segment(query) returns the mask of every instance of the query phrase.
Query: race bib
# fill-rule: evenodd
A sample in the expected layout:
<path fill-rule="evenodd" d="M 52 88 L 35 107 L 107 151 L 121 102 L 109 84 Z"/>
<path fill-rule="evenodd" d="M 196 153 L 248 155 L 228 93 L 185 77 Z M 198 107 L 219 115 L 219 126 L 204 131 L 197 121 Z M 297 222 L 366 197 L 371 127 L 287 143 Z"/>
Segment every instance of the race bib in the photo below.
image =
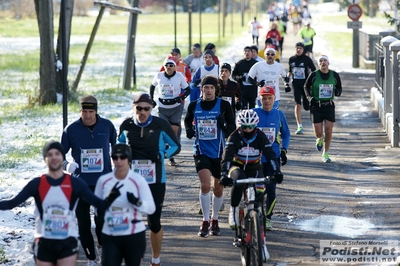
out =
<path fill-rule="evenodd" d="M 253 149 L 255 148 L 248 146 L 250 147 L 245 146 L 243 147 L 242 148 L 238 150 L 237 154 L 241 156 L 259 156 L 260 154 L 260 150 L 258 149 Z"/>
<path fill-rule="evenodd" d="M 199 139 L 202 140 L 212 140 L 217 139 L 217 120 L 211 120 L 198 120 L 197 126 L 198 128 Z"/>
<path fill-rule="evenodd" d="M 160 85 L 161 89 L 161 93 L 162 97 L 160 98 L 170 99 L 174 98 L 174 85 L 172 84 L 162 84 Z"/>
<path fill-rule="evenodd" d="M 294 67 L 293 70 L 294 79 L 305 79 L 305 68 L 301 67 Z"/>
<path fill-rule="evenodd" d="M 266 136 L 272 145 L 275 141 L 276 133 L 276 129 L 273 127 L 261 127 L 263 128 L 259 128 Z"/>
<path fill-rule="evenodd" d="M 310 42 L 310 38 L 304 38 L 304 43 L 306 43 Z"/>
<path fill-rule="evenodd" d="M 156 172 L 155 163 L 154 163 L 150 160 L 133 160 L 132 163 L 132 168 L 134 172 L 144 177 L 146 180 L 148 184 L 152 184 L 156 183 Z"/>
<path fill-rule="evenodd" d="M 232 97 L 226 96 L 222 96 L 221 98 L 226 101 L 229 102 L 230 105 L 232 105 Z"/>
<path fill-rule="evenodd" d="M 333 84 L 320 84 L 319 87 L 319 98 L 322 99 L 330 99 L 332 97 L 333 93 Z"/>
<path fill-rule="evenodd" d="M 52 239 L 66 239 L 69 235 L 70 224 L 72 217 L 71 211 L 58 208 L 50 208 L 43 212 L 43 227 L 44 237 Z"/>
<path fill-rule="evenodd" d="M 122 235 L 126 234 L 130 232 L 130 224 L 132 219 L 132 215 L 128 208 L 124 208 L 126 209 L 119 207 L 110 207 L 111 210 L 106 212 L 105 219 L 105 221 L 111 233 L 115 235 Z"/>
<path fill-rule="evenodd" d="M 104 168 L 104 164 L 103 149 L 101 148 L 95 148 L 93 149 L 82 149 L 81 152 L 81 165 L 82 167 L 81 172 L 84 173 L 93 173 L 102 172 Z"/>

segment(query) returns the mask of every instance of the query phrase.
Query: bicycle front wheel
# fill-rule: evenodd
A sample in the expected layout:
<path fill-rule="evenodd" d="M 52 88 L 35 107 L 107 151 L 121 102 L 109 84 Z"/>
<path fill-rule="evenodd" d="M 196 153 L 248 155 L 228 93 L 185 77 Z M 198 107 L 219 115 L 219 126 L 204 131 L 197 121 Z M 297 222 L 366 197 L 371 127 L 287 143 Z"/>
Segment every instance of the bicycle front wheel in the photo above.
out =
<path fill-rule="evenodd" d="M 250 250 L 249 258 L 250 260 L 248 265 L 251 266 L 262 266 L 263 264 L 263 252 L 262 248 L 263 242 L 263 233 L 261 229 L 260 218 L 259 213 L 253 210 L 249 214 L 249 231 L 251 235 L 251 237 L 249 243 L 247 243 Z"/>

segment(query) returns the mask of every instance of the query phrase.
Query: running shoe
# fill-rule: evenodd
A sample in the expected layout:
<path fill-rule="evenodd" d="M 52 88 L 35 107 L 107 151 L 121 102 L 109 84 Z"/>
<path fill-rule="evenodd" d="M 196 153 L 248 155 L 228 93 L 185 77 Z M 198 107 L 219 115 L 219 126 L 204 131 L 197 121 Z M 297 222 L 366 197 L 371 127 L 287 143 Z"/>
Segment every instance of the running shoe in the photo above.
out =
<path fill-rule="evenodd" d="M 97 245 L 97 249 L 99 258 L 99 262 L 98 262 L 101 266 L 102 254 L 102 247 L 98 246 Z"/>
<path fill-rule="evenodd" d="M 323 147 L 323 138 L 317 138 L 316 141 L 316 149 L 319 151 L 321 151 Z"/>
<path fill-rule="evenodd" d="M 326 163 L 330 163 L 331 162 L 331 158 L 330 160 L 328 153 L 324 152 L 326 153 L 323 153 L 322 157 L 322 161 Z"/>
<path fill-rule="evenodd" d="M 219 236 L 220 234 L 220 229 L 218 225 L 218 220 L 214 220 L 214 218 L 211 222 L 210 228 L 209 228 L 212 235 L 215 236 Z"/>
<path fill-rule="evenodd" d="M 296 134 L 303 134 L 303 127 L 298 127 L 298 128 L 295 133 Z"/>
<path fill-rule="evenodd" d="M 271 220 L 267 218 L 266 220 L 265 227 L 266 232 L 267 231 L 271 231 L 273 228 L 271 222 Z"/>
<path fill-rule="evenodd" d="M 263 254 L 263 262 L 265 262 L 269 260 L 270 258 L 270 256 L 265 243 L 263 245 L 263 250 L 262 248 Z"/>
<path fill-rule="evenodd" d="M 169 165 L 172 166 L 178 166 L 178 165 L 175 160 L 174 157 L 170 157 L 172 158 L 169 158 Z"/>
<path fill-rule="evenodd" d="M 210 227 L 209 221 L 203 221 L 199 231 L 198 234 L 198 236 L 207 238 L 209 235 L 209 225 Z"/>
<path fill-rule="evenodd" d="M 230 227 L 232 230 L 236 230 L 238 226 L 239 222 L 239 207 L 232 207 L 231 205 L 230 209 L 228 222 Z"/>

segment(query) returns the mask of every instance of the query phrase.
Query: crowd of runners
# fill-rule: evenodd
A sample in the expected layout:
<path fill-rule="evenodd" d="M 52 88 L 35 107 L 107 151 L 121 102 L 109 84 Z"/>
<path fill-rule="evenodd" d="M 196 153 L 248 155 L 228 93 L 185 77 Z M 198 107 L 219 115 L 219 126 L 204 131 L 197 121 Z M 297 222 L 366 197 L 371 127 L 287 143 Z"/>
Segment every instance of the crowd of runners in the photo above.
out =
<path fill-rule="evenodd" d="M 194 44 L 191 48 L 192 53 L 183 58 L 179 48 L 174 47 L 166 57 L 159 72 L 155 73 L 148 91 L 136 94 L 132 104 L 134 115 L 123 122 L 117 130 L 111 121 L 98 115 L 98 101 L 94 95 L 85 95 L 80 101 L 80 117 L 60 132 L 60 142 L 50 141 L 43 147 L 43 157 L 48 168 L 48 172 L 33 180 L 13 199 L 0 202 L 0 209 L 11 209 L 33 195 L 36 202 L 36 221 L 34 253 L 38 265 L 74 265 L 77 257 L 79 238 L 89 265 L 120 266 L 123 260 L 127 266 L 141 265 L 146 248 L 146 226 L 142 219 L 142 213 L 146 213 L 152 256 L 150 266 L 161 265 L 163 230 L 161 222 L 162 208 L 166 191 L 167 174 L 164 160 L 174 167 L 180 167 L 175 158 L 181 149 L 182 119 L 185 110 L 183 122 L 186 138 L 193 140 L 193 155 L 195 167 L 200 182 L 199 197 L 202 219 L 197 235 L 203 237 L 220 235 L 219 212 L 224 201 L 223 187 L 232 184 L 232 180 L 253 176 L 282 175 L 281 167 L 287 163 L 290 144 L 290 132 L 285 113 L 279 109 L 281 93 L 292 93 L 295 104 L 294 110 L 297 126 L 296 134 L 303 135 L 302 109 L 309 111 L 316 139 L 315 148 L 322 153 L 322 162 L 330 163 L 329 151 L 335 119 L 334 98 L 342 94 L 341 80 L 337 73 L 329 69 L 329 57 L 323 54 L 314 64 L 307 42 L 313 37 L 302 38 L 303 42 L 293 43 L 293 56 L 287 56 L 289 64 L 285 66 L 281 64 L 283 42 L 289 20 L 295 23 L 294 14 L 307 9 L 303 2 L 301 9 L 290 7 L 278 14 L 273 12 L 267 25 L 263 25 L 255 19 L 248 23 L 253 43 L 243 47 L 242 59 L 236 62 L 220 62 L 216 54 L 216 46 L 210 42 L 202 49 L 201 44 Z M 266 217 L 265 230 L 272 230 L 272 218 L 276 200 L 276 184 L 256 188 L 266 191 L 265 211 Z M 232 187 L 229 215 L 229 226 L 234 230 L 238 224 L 238 205 L 243 190 Z M 97 244 L 91 234 L 90 205 L 96 208 L 95 217 Z M 258 36 L 261 27 L 270 27 L 266 36 Z M 68 162 L 65 158 L 69 151 L 74 161 Z M 158 116 L 152 115 L 152 110 L 157 106 Z M 258 39 L 263 41 L 263 46 L 258 45 Z M 284 19 L 285 14 L 291 19 Z"/>

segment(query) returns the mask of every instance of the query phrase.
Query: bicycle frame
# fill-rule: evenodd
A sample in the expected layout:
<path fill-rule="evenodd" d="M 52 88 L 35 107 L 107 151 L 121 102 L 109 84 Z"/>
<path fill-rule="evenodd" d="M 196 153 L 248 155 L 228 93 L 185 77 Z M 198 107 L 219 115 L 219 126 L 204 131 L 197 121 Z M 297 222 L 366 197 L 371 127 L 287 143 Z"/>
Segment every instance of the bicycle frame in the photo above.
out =
<path fill-rule="evenodd" d="M 241 255 L 242 265 L 245 266 L 255 265 L 259 266 L 263 264 L 263 246 L 265 242 L 264 231 L 265 217 L 262 206 L 263 206 L 262 201 L 265 192 L 261 195 L 257 195 L 255 185 L 257 183 L 269 184 L 271 181 L 270 177 L 264 178 L 249 178 L 232 181 L 234 186 L 247 186 L 244 193 L 243 208 L 239 208 L 239 228 L 236 229 L 236 236 L 233 244 L 236 246 L 241 248 Z"/>

